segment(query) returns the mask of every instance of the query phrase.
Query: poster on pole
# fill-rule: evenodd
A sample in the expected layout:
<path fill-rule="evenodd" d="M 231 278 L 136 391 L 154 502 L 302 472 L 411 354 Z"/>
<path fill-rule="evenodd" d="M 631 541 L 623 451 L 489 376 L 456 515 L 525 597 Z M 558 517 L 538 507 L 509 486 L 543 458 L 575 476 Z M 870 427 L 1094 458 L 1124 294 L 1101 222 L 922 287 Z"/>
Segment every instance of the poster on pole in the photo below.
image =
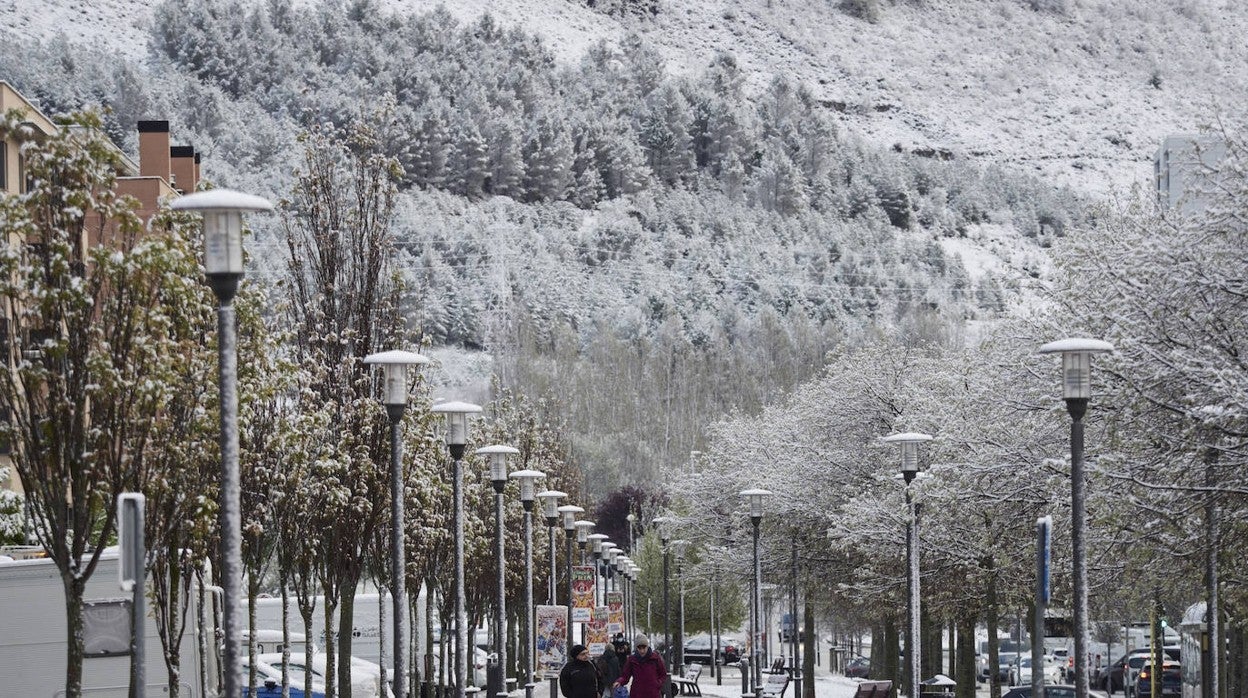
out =
<path fill-rule="evenodd" d="M 535 607 L 535 616 L 536 670 L 541 678 L 557 678 L 560 671 L 567 662 L 567 607 L 560 605 L 540 605 Z"/>
<path fill-rule="evenodd" d="M 595 603 L 595 587 L 594 583 L 595 569 L 591 566 L 574 566 L 572 571 L 573 622 L 589 622 L 592 618 L 592 614 Z"/>
<path fill-rule="evenodd" d="M 594 608 L 591 619 L 586 625 L 586 640 L 592 656 L 599 656 L 606 651 L 609 638 L 608 629 L 608 607 L 604 606 Z"/>
<path fill-rule="evenodd" d="M 606 593 L 606 600 L 608 611 L 608 623 L 607 627 L 608 633 L 613 636 L 623 632 L 624 621 L 623 598 L 623 591 L 611 591 Z"/>

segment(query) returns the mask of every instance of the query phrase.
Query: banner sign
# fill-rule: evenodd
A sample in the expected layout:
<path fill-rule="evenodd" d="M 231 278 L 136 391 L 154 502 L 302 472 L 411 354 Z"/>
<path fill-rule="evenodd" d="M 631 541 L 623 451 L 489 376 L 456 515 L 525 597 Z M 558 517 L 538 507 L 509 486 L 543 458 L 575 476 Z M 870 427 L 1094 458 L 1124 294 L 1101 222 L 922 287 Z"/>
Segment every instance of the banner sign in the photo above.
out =
<path fill-rule="evenodd" d="M 608 612 L 607 630 L 613 636 L 623 632 L 624 620 L 623 595 L 623 591 L 610 591 L 606 593 L 606 600 Z"/>
<path fill-rule="evenodd" d="M 536 670 L 541 678 L 557 678 L 561 670 L 568 660 L 566 656 L 568 631 L 567 624 L 567 607 L 560 605 L 540 605 L 535 607 L 535 616 Z"/>
<path fill-rule="evenodd" d="M 1038 595 L 1040 602 L 1047 605 L 1051 600 L 1050 576 L 1051 564 L 1051 539 L 1052 521 L 1051 516 L 1046 516 L 1037 520 L 1037 561 Z"/>
<path fill-rule="evenodd" d="M 592 618 L 592 614 L 595 603 L 595 586 L 594 582 L 595 570 L 593 566 L 574 566 L 572 572 L 573 622 L 589 622 Z"/>
<path fill-rule="evenodd" d="M 587 644 L 592 656 L 599 656 L 606 651 L 609 638 L 608 627 L 608 607 L 600 606 L 593 609 L 592 617 L 586 626 L 586 632 Z"/>

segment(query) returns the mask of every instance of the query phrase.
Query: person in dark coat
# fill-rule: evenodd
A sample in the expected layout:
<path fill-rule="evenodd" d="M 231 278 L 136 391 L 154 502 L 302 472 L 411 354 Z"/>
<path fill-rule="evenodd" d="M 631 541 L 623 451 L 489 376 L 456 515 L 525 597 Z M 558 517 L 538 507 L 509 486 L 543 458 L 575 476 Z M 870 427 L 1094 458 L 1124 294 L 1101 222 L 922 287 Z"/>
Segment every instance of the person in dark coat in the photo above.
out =
<path fill-rule="evenodd" d="M 630 698 L 660 698 L 667 693 L 666 688 L 670 682 L 667 668 L 662 658 L 650 646 L 648 637 L 640 633 L 634 640 L 635 651 L 629 656 L 615 685 L 624 685 L 631 681 Z"/>
<path fill-rule="evenodd" d="M 626 660 L 628 655 L 627 643 L 621 638 L 615 640 L 613 644 L 608 646 L 602 655 L 595 662 L 602 676 L 604 688 L 603 698 L 611 698 L 611 694 L 614 688 L 614 684 L 621 674 L 623 664 Z"/>
<path fill-rule="evenodd" d="M 590 653 L 587 647 L 577 644 L 572 647 L 570 654 L 572 658 L 561 670 L 559 678 L 560 692 L 566 698 L 602 698 L 604 686 L 602 678 L 590 658 Z"/>

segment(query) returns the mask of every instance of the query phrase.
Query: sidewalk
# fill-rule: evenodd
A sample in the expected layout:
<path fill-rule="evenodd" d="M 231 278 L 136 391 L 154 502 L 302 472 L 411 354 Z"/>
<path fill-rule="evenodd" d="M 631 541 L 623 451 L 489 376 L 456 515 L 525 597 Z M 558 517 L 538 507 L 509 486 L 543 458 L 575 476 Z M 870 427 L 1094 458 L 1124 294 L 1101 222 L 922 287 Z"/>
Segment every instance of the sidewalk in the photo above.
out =
<path fill-rule="evenodd" d="M 816 666 L 814 674 L 815 698 L 853 698 L 860 680 L 848 678 L 840 675 L 831 675 L 825 666 Z M 716 685 L 716 679 L 704 672 L 697 683 L 706 698 L 741 698 L 741 674 L 735 667 L 725 667 L 722 685 Z M 791 683 L 785 693 L 785 698 L 801 698 L 796 695 Z"/>

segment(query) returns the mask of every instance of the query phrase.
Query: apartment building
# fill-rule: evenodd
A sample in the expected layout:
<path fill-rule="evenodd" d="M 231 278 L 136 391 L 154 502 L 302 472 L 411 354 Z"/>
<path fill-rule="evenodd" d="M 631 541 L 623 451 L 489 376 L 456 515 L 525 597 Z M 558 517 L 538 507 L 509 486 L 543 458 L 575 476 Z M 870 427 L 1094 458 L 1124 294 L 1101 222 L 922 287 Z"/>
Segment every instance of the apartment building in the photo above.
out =
<path fill-rule="evenodd" d="M 119 194 L 132 196 L 138 203 L 137 213 L 145 224 L 158 210 L 163 199 L 196 190 L 200 177 L 200 157 L 191 146 L 171 145 L 169 123 L 162 120 L 144 120 L 137 123 L 139 151 L 139 160 L 137 164 L 114 145 L 119 165 L 115 187 Z M 61 128 L 6 81 L 0 80 L 0 114 L 16 109 L 23 113 L 24 123 L 34 131 L 35 137 L 55 135 Z M 0 196 L 20 195 L 26 192 L 28 183 L 19 143 L 0 141 Z M 110 221 L 92 222 L 89 214 L 82 242 L 84 249 L 97 245 L 116 233 L 116 223 Z M 0 478 L 0 487 L 22 492 L 21 484 L 11 466 L 10 445 L 0 440 L 0 469 L 8 469 L 8 478 Z M 7 317 L 0 316 L 0 356 L 7 356 L 10 324 Z M 0 419 L 8 420 L 8 415 L 0 413 Z"/>

